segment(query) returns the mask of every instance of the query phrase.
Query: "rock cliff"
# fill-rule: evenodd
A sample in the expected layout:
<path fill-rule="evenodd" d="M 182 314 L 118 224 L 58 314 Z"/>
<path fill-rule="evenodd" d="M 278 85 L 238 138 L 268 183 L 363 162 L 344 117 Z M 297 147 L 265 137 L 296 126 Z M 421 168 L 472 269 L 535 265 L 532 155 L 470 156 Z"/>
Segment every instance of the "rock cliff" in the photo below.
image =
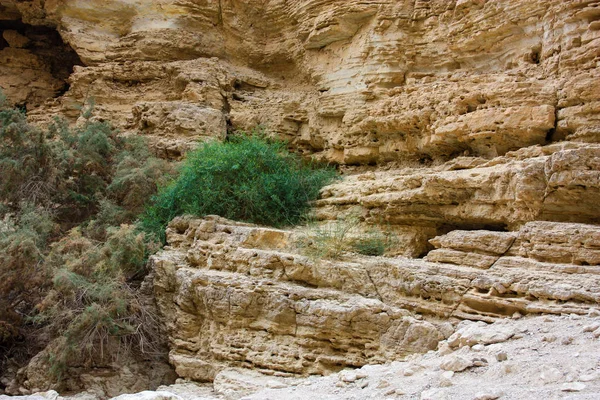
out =
<path fill-rule="evenodd" d="M 296 233 L 231 222 L 218 217 L 208 217 L 202 220 L 175 218 L 167 231 L 170 246 L 152 258 L 155 294 L 171 338 L 170 360 L 180 377 L 211 382 L 224 367 L 244 367 L 286 374 L 326 374 L 345 368 L 402 359 L 409 354 L 437 349 L 438 341 L 449 337 L 455 330 L 450 322 L 464 319 L 490 322 L 517 314 L 585 314 L 600 301 L 600 239 L 596 225 L 542 222 L 527 223 L 517 232 L 455 231 L 431 240 L 437 249 L 429 252 L 425 260 L 402 258 L 349 256 L 339 261 L 317 260 L 300 255 L 294 247 Z"/>
<path fill-rule="evenodd" d="M 75 107 L 94 97 L 99 115 L 115 122 L 125 130 L 152 135 L 160 149 L 177 153 L 198 138 L 224 135 L 227 126 L 246 129 L 261 123 L 292 141 L 293 146 L 330 161 L 345 164 L 368 164 L 415 159 L 447 158 L 460 154 L 493 157 L 526 146 L 557 141 L 597 142 L 599 133 L 598 45 L 600 17 L 597 2 L 590 0 L 565 1 L 406 0 L 326 1 L 306 0 L 251 2 L 236 1 L 109 0 L 101 6 L 86 0 L 2 0 L 4 18 L 56 28 L 84 63 L 69 79 L 70 90 L 51 108 L 76 117 Z M 49 110 L 44 106 L 40 119 Z"/>
<path fill-rule="evenodd" d="M 410 352 L 425 352 L 453 333 L 457 320 L 492 321 L 515 314 L 586 314 L 592 305 L 600 303 L 600 208 L 595 204 L 600 193 L 600 2 L 592 0 L 428 0 L 271 0 L 256 2 L 233 0 L 108 0 L 101 3 L 87 0 L 0 0 L 0 84 L 11 102 L 28 107 L 30 120 L 42 124 L 58 113 L 76 123 L 82 107 L 94 102 L 96 118 L 110 120 L 126 134 L 148 135 L 157 154 L 177 160 L 199 140 L 221 140 L 233 129 L 250 129 L 259 124 L 288 141 L 295 151 L 342 166 L 345 179 L 324 189 L 314 211 L 322 222 L 357 212 L 365 224 L 387 226 L 399 239 L 390 257 L 350 257 L 343 260 L 317 262 L 298 254 L 290 245 L 295 233 L 251 226 L 215 218 L 174 220 L 169 229 L 169 246 L 153 258 L 155 295 L 171 335 L 171 361 L 181 377 L 210 381 L 225 367 L 244 367 L 284 374 L 330 373 L 343 368 L 400 359 Z"/>

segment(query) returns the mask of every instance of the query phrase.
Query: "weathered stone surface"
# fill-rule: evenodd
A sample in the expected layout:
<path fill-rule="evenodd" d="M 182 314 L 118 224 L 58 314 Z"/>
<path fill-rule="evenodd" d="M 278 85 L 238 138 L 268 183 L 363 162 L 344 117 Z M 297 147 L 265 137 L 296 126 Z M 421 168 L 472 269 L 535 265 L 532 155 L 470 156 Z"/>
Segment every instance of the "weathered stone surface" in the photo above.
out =
<path fill-rule="evenodd" d="M 284 237 L 276 231 L 244 225 L 234 225 L 218 218 L 199 223 L 193 220 L 186 224 L 182 219 L 174 221 L 168 236 L 180 245 L 154 257 L 152 261 L 156 272 L 155 287 L 159 305 L 167 322 L 173 345 L 170 358 L 179 375 L 199 380 L 212 380 L 223 367 L 252 365 L 256 368 L 299 374 L 331 372 L 346 366 L 358 366 L 370 362 L 379 362 L 400 357 L 404 354 L 435 348 L 443 336 L 433 323 L 416 319 L 407 311 L 381 301 L 374 285 L 367 285 L 369 272 L 358 263 L 347 266 L 329 263 L 319 266 L 305 257 L 291 253 L 247 247 L 260 237 Z M 266 241 L 258 240 L 264 248 Z M 184 242 L 181 237 L 190 238 Z"/>
<path fill-rule="evenodd" d="M 489 321 L 516 313 L 567 313 L 586 314 L 590 306 L 600 302 L 600 281 L 596 267 L 542 262 L 535 259 L 504 255 L 519 235 L 532 232 L 525 226 L 522 233 L 470 232 L 462 246 L 496 252 L 497 261 L 487 270 L 401 258 L 352 257 L 339 261 L 316 261 L 294 253 L 289 233 L 245 224 L 237 224 L 215 216 L 196 221 L 187 217 L 174 219 L 167 232 L 170 247 L 152 258 L 155 274 L 155 292 L 171 338 L 171 360 L 180 376 L 198 380 L 213 380 L 222 369 L 229 367 L 248 367 L 297 374 L 329 373 L 345 366 L 355 366 L 397 359 L 407 354 L 434 348 L 447 331 L 440 323 L 440 318 L 456 317 L 462 319 Z M 515 333 L 495 329 L 488 339 L 484 324 L 472 326 L 451 340 L 459 345 L 488 344 L 503 340 Z M 436 240 L 461 246 L 458 240 L 463 231 Z M 562 224 L 570 228 L 573 224 L 553 223 L 556 232 Z M 415 318 L 414 312 L 426 315 L 425 319 Z"/>
<path fill-rule="evenodd" d="M 435 167 L 414 167 L 347 176 L 343 181 L 324 188 L 321 199 L 316 202 L 317 214 L 320 219 L 334 219 L 350 210 L 361 209 L 366 222 L 374 224 L 384 223 L 408 231 L 429 233 L 418 237 L 424 242 L 402 242 L 405 248 L 398 251 L 408 255 L 421 252 L 429 239 L 452 230 L 497 230 L 516 229 L 527 222 L 539 220 L 591 223 L 600 223 L 600 209 L 595 205 L 600 192 L 599 168 L 595 166 L 600 158 L 600 147 L 592 144 L 584 145 L 566 142 L 547 146 L 527 148 L 488 161 L 459 158 Z M 464 257 L 467 264 L 487 268 L 493 263 L 492 259 L 507 242 L 514 239 L 512 233 L 476 232 L 456 234 L 465 242 L 459 245 L 439 242 L 436 238 L 430 243 L 453 251 L 433 252 L 430 260 L 440 261 L 453 258 L 457 263 Z M 590 241 L 597 228 L 589 225 L 586 241 Z M 479 248 L 471 245 L 469 237 L 476 237 Z"/>
<path fill-rule="evenodd" d="M 10 1 L 2 1 L 0 5 L 0 88 L 8 98 L 10 104 L 26 107 L 28 111 L 38 107 L 46 101 L 62 94 L 67 88 L 67 80 L 72 71 L 73 65 L 80 63 L 79 59 L 75 52 L 61 40 L 60 34 L 51 28 L 33 26 L 23 23 L 17 5 Z"/>
<path fill-rule="evenodd" d="M 460 372 L 474 365 L 473 361 L 463 356 L 452 354 L 454 355 L 449 355 L 445 357 L 445 359 L 441 362 L 440 367 L 442 370 L 456 372 Z"/>
<path fill-rule="evenodd" d="M 596 225 L 536 221 L 527 223 L 517 232 L 463 231 L 456 230 L 444 235 L 429 240 L 436 248 L 425 257 L 426 261 L 441 262 L 459 265 L 466 265 L 486 269 L 495 264 L 502 256 L 523 257 L 538 261 L 559 264 L 570 264 L 561 267 L 566 270 L 595 271 L 594 266 L 600 265 L 600 231 Z M 507 262 L 510 258 L 501 259 L 501 263 Z M 555 265 L 554 269 L 562 268 Z M 535 262 L 529 261 L 530 266 Z"/>
<path fill-rule="evenodd" d="M 436 237 L 430 240 L 430 241 L 437 249 L 428 253 L 425 260 L 435 262 L 444 262 L 459 265 L 464 265 L 482 269 L 490 268 L 498 259 L 502 255 L 506 253 L 510 248 L 515 240 L 515 234 L 510 232 L 472 231 L 464 231 L 454 230 L 445 235 Z"/>
<path fill-rule="evenodd" d="M 358 2 L 308 0 L 249 2 L 236 0 L 224 2 L 112 0 L 98 8 L 83 0 L 58 0 L 49 2 L 5 0 L 6 14 L 30 24 L 55 27 L 86 64 L 86 70 L 99 78 L 89 81 L 84 72 L 73 75 L 69 91 L 52 110 L 70 111 L 88 96 L 97 98 L 98 114 L 124 127 L 139 101 L 202 102 L 205 95 L 227 104 L 223 108 L 213 106 L 236 128 L 249 128 L 260 122 L 291 141 L 295 146 L 329 161 L 347 164 L 363 164 L 454 156 L 464 153 L 492 157 L 519 148 L 564 139 L 597 143 L 600 132 L 600 93 L 597 82 L 600 32 L 597 28 L 597 5 L 592 1 L 455 1 L 371 0 Z M 222 75 L 217 68 L 185 63 L 196 59 L 248 67 L 263 74 L 255 81 L 231 80 L 232 88 L 215 87 L 209 80 Z M 174 62 L 187 75 L 205 78 L 174 81 L 168 72 L 149 81 L 144 79 L 148 65 L 164 66 Z M 159 86 L 162 98 L 154 100 L 152 94 L 142 95 Z M 164 141 L 162 147 L 186 149 L 178 144 Z M 106 96 L 106 86 L 113 86 L 114 97 Z M 173 87 L 187 88 L 174 95 Z"/>
<path fill-rule="evenodd" d="M 435 347 L 437 340 L 452 333 L 439 319 L 452 318 L 490 321 L 516 313 L 585 314 L 599 302 L 600 146 L 600 13 L 597 1 L 372 0 L 206 1 L 180 0 L 109 0 L 98 4 L 85 0 L 0 0 L 0 84 L 13 104 L 27 105 L 30 120 L 42 124 L 57 112 L 76 123 L 83 105 L 95 102 L 95 118 L 110 120 L 126 134 L 148 135 L 156 152 L 166 158 L 179 158 L 199 141 L 224 139 L 228 130 L 264 125 L 299 152 L 344 166 L 345 179 L 324 189 L 315 207 L 319 219 L 328 221 L 358 209 L 366 224 L 386 224 L 398 237 L 394 255 L 426 256 L 425 260 L 356 257 L 317 263 L 290 250 L 293 234 L 210 218 L 200 221 L 180 219 L 171 223 L 168 248 L 154 258 L 156 295 L 171 334 L 171 361 L 181 376 L 211 381 L 226 367 L 249 367 L 284 374 L 328 373 L 346 367 L 396 359 Z M 46 42 L 23 24 L 57 30 L 83 61 L 68 78 L 41 49 Z"/>
<path fill-rule="evenodd" d="M 480 321 L 476 322 L 465 321 L 461 323 L 456 332 L 447 339 L 447 343 L 452 347 L 474 346 L 478 344 L 488 345 L 491 344 L 505 342 L 516 334 L 514 327 L 507 325 L 490 325 Z"/>

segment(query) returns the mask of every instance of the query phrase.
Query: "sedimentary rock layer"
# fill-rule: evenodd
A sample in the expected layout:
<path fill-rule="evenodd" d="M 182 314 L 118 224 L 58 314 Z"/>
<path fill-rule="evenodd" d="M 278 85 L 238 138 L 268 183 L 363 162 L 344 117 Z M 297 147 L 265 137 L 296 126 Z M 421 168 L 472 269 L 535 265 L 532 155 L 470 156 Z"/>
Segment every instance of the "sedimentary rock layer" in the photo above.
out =
<path fill-rule="evenodd" d="M 211 2 L 160 0 L 111 0 L 98 4 L 82 0 L 30 1 L 3 0 L 3 13 L 31 24 L 55 27 L 87 66 L 70 77 L 71 90 L 50 110 L 76 114 L 75 107 L 94 96 L 99 117 L 110 119 L 126 130 L 150 134 L 165 150 L 184 152 L 189 143 L 170 135 L 174 130 L 187 134 L 201 123 L 189 113 L 210 114 L 195 139 L 205 137 L 207 131 L 218 138 L 224 134 L 217 113 L 234 128 L 249 128 L 261 123 L 292 142 L 295 147 L 335 163 L 365 164 L 412 159 L 446 158 L 461 154 L 491 157 L 522 147 L 565 139 L 598 142 L 600 131 L 600 97 L 599 74 L 600 6 L 593 0 L 562 1 L 408 0 L 325 1 L 309 0 L 250 2 L 234 0 Z M 252 69 L 257 79 L 236 79 L 235 65 Z M 174 107 L 187 110 L 173 114 Z"/>
<path fill-rule="evenodd" d="M 286 374 L 327 373 L 341 368 L 391 360 L 431 348 L 454 330 L 447 318 L 490 320 L 519 313 L 583 313 L 598 302 L 598 243 L 600 169 L 600 4 L 593 0 L 429 0 L 269 0 L 265 1 L 127 0 L 0 0 L 0 85 L 13 103 L 28 106 L 30 120 L 42 124 L 59 112 L 75 123 L 86 106 L 95 103 L 94 118 L 111 121 L 125 134 L 147 135 L 157 153 L 166 158 L 179 158 L 199 141 L 224 139 L 233 129 L 251 129 L 258 125 L 287 140 L 296 152 L 344 166 L 345 179 L 324 189 L 315 207 L 319 220 L 334 220 L 348 213 L 357 213 L 366 224 L 383 226 L 397 237 L 394 254 L 427 259 L 348 257 L 341 261 L 313 261 L 289 249 L 293 234 L 214 219 L 174 221 L 169 231 L 169 247 L 153 258 L 155 293 L 170 331 L 171 360 L 181 376 L 210 381 L 224 367 L 251 367 Z M 65 82 L 40 54 L 40 41 L 25 26 L 56 30 L 82 61 Z"/>
<path fill-rule="evenodd" d="M 295 233 L 231 222 L 218 217 L 201 219 L 179 218 L 171 222 L 168 232 L 169 247 L 152 258 L 155 293 L 171 337 L 171 360 L 180 376 L 201 380 L 211 380 L 224 367 L 247 367 L 296 374 L 328 373 L 342 368 L 399 359 L 411 353 L 436 348 L 438 341 L 454 332 L 452 324 L 442 321 L 453 318 L 490 321 L 515 314 L 560 313 L 586 314 L 590 306 L 600 304 L 600 240 L 595 226 L 566 223 L 529 223 L 517 232 L 453 231 L 432 241 L 438 249 L 429 253 L 426 260 L 348 255 L 339 261 L 317 260 L 300 255 L 294 248 Z M 548 244 L 561 250 L 554 254 Z"/>

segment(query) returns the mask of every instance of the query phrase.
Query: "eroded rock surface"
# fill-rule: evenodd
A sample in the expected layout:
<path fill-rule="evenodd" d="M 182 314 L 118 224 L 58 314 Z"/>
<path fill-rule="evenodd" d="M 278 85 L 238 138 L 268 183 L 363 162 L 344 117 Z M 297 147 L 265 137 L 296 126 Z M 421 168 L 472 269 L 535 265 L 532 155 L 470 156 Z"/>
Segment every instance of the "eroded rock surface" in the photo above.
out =
<path fill-rule="evenodd" d="M 440 339 L 452 338 L 439 351 L 463 351 L 448 359 L 446 375 L 411 390 L 423 399 L 455 396 L 452 374 L 485 367 L 481 358 L 468 354 L 466 332 L 479 332 L 480 324 L 453 334 L 460 320 L 487 321 L 527 314 L 585 314 L 600 301 L 600 206 L 600 4 L 592 0 L 487 0 L 297 0 L 281 1 L 109 0 L 102 3 L 84 0 L 0 0 L 0 84 L 13 104 L 27 106 L 30 120 L 42 124 L 58 113 L 76 123 L 83 108 L 95 103 L 94 118 L 111 121 L 126 134 L 148 135 L 157 154 L 176 160 L 199 141 L 224 139 L 231 130 L 265 125 L 272 133 L 288 140 L 293 150 L 345 167 L 345 179 L 324 189 L 314 208 L 318 219 L 330 221 L 355 212 L 366 223 L 391 229 L 397 239 L 392 254 L 423 259 L 348 256 L 340 261 L 315 261 L 298 254 L 291 246 L 295 233 L 251 226 L 215 218 L 200 220 L 180 219 L 170 224 L 169 247 L 153 258 L 155 292 L 170 333 L 171 360 L 180 376 L 196 380 L 235 381 L 231 368 L 249 368 L 278 375 L 327 374 L 344 368 L 404 359 L 408 354 L 434 349 Z M 404 396 L 406 389 L 345 374 L 339 386 L 368 384 L 375 396 Z M 590 390 L 558 367 L 542 371 L 544 382 L 563 379 L 564 393 Z M 79 58 L 55 58 L 68 44 Z M 62 43 L 39 34 L 41 30 L 59 32 Z M 420 366 L 402 367 L 406 376 L 420 375 Z M 491 380 L 518 370 L 502 367 L 504 372 L 490 372 Z M 473 398 L 497 398 L 500 393 L 471 393 Z"/>
<path fill-rule="evenodd" d="M 370 0 L 357 2 L 308 0 L 249 2 L 235 0 L 214 2 L 181 1 L 109 0 L 100 7 L 83 0 L 29 1 L 3 0 L 3 15 L 21 18 L 27 24 L 55 27 L 86 65 L 70 78 L 71 88 L 57 104 L 48 105 L 37 116 L 43 120 L 46 111 L 61 111 L 76 118 L 76 107 L 94 96 L 98 115 L 128 130 L 150 134 L 164 151 L 183 152 L 190 143 L 169 135 L 170 128 L 183 133 L 199 124 L 192 109 L 197 106 L 212 115 L 198 137 L 206 130 L 218 137 L 223 131 L 216 112 L 234 128 L 251 128 L 259 122 L 292 141 L 295 147 L 330 161 L 347 164 L 365 164 L 412 159 L 446 158 L 462 154 L 492 157 L 526 146 L 561 140 L 597 142 L 600 134 L 598 69 L 600 12 L 596 1 L 464 1 Z M 173 114 L 173 108 L 188 110 Z M 239 66 L 250 70 L 240 74 Z"/>
<path fill-rule="evenodd" d="M 64 93 L 68 88 L 67 80 L 73 71 L 73 66 L 81 63 L 78 56 L 68 45 L 64 43 L 57 31 L 45 26 L 34 26 L 25 23 L 21 20 L 21 16 L 16 8 L 7 7 L 4 0 L 0 5 L 0 88 L 11 104 L 31 110 Z"/>
<path fill-rule="evenodd" d="M 439 242 L 437 238 L 431 244 L 448 248 L 431 254 L 432 260 L 443 252 L 449 257 L 451 253 L 458 258 L 461 251 L 473 260 L 465 260 L 466 264 L 481 263 L 481 267 L 489 266 L 495 256 L 503 253 L 514 235 L 502 231 L 519 229 L 522 225 L 539 220 L 596 224 L 600 222 L 600 210 L 596 205 L 600 190 L 600 147 L 595 144 L 583 144 L 571 142 L 563 142 L 549 145 L 524 148 L 490 160 L 460 157 L 437 166 L 427 167 L 418 166 L 357 174 L 324 189 L 320 200 L 316 204 L 317 214 L 320 219 L 334 219 L 346 213 L 359 211 L 365 220 L 371 224 L 390 225 L 395 228 L 402 239 L 398 252 L 410 256 L 425 255 L 430 248 L 427 240 L 452 230 L 486 230 L 490 232 L 474 233 L 475 245 L 468 234 L 452 235 Z M 556 225 L 540 223 L 530 225 L 528 231 L 535 230 L 550 253 L 557 251 L 553 260 L 567 263 L 567 252 L 571 250 L 569 242 L 581 241 L 576 247 L 585 248 L 591 237 L 597 236 L 597 226 L 590 226 L 579 232 L 577 226 Z M 554 247 L 551 239 L 541 239 L 547 229 L 550 236 L 569 237 L 562 229 L 569 229 L 574 236 L 563 244 L 563 250 Z M 541 244 L 522 244 L 534 248 L 530 250 L 522 249 L 522 253 L 543 251 Z M 442 244 L 454 239 L 462 242 L 458 246 Z M 522 240 L 527 241 L 525 232 Z"/>
<path fill-rule="evenodd" d="M 600 303 L 600 282 L 596 257 L 599 249 L 593 238 L 587 240 L 587 251 L 581 244 L 594 226 L 568 223 L 530 223 L 517 232 L 455 231 L 432 241 L 441 248 L 431 252 L 433 261 L 419 259 L 350 256 L 338 261 L 316 260 L 300 255 L 293 249 L 294 233 L 232 222 L 218 217 L 196 220 L 187 217 L 174 219 L 167 232 L 170 246 L 152 258 L 156 297 L 171 337 L 170 359 L 180 376 L 196 380 L 213 380 L 220 370 L 229 367 L 244 367 L 286 374 L 326 374 L 340 369 L 402 359 L 409 354 L 435 349 L 439 340 L 449 337 L 450 345 L 474 345 L 462 336 L 480 336 L 476 324 L 469 330 L 455 332 L 448 319 L 491 321 L 507 316 L 530 314 L 587 314 L 590 308 Z M 547 230 L 555 233 L 551 239 L 559 248 L 570 246 L 574 259 L 549 259 L 541 253 L 523 250 L 548 240 Z M 493 259 L 490 265 L 466 261 L 454 253 Z M 586 255 L 589 265 L 569 264 L 577 258 L 578 251 Z M 498 340 L 505 340 L 513 335 L 501 333 Z M 582 233 L 579 238 L 569 234 L 575 229 Z M 494 338 L 480 341 L 485 344 L 494 343 Z"/>

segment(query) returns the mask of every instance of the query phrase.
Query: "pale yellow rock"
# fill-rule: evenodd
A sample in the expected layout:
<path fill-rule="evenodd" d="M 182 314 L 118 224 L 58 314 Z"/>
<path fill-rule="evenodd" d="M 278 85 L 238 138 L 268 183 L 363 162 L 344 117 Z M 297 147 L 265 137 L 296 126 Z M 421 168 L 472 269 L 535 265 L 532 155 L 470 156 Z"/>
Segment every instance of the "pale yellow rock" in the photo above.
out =
<path fill-rule="evenodd" d="M 426 258 L 372 258 L 349 255 L 342 261 L 314 261 L 292 249 L 294 232 L 263 228 L 210 217 L 200 220 L 177 218 L 167 231 L 170 246 L 152 259 L 154 292 L 171 340 L 170 360 L 180 376 L 196 380 L 213 380 L 226 368 L 249 367 L 282 374 L 326 374 L 343 368 L 401 359 L 406 354 L 434 349 L 439 339 L 451 336 L 447 318 L 492 321 L 506 316 L 532 314 L 586 314 L 600 302 L 599 262 L 600 186 L 600 14 L 594 1 L 530 0 L 395 1 L 298 0 L 280 1 L 109 0 L 101 3 L 84 0 L 0 0 L 0 21 L 57 30 L 64 43 L 53 42 L 50 53 L 39 50 L 51 34 L 29 35 L 21 29 L 3 30 L 0 45 L 0 84 L 12 104 L 27 105 L 30 120 L 43 125 L 59 112 L 76 124 L 83 106 L 95 102 L 94 118 L 110 121 L 126 135 L 147 135 L 156 154 L 177 160 L 200 141 L 223 140 L 232 129 L 251 129 L 260 124 L 305 156 L 345 166 L 343 179 L 323 189 L 314 214 L 324 223 L 358 210 L 364 225 L 384 226 L 398 238 L 389 254 Z M 43 380 L 43 364 L 32 365 L 32 381 Z M 68 59 L 62 51 L 71 45 L 79 59 Z M 56 73 L 56 65 L 69 67 Z"/>
<path fill-rule="evenodd" d="M 253 366 L 257 368 L 296 374 L 326 374 L 341 366 L 354 366 L 396 360 L 407 354 L 436 348 L 437 341 L 452 334 L 441 322 L 443 318 L 454 317 L 462 319 L 489 321 L 514 314 L 563 313 L 587 314 L 590 306 L 600 302 L 600 280 L 594 267 L 542 262 L 535 259 L 508 255 L 521 235 L 534 241 L 543 238 L 547 231 L 564 232 L 563 241 L 570 240 L 568 228 L 577 225 L 581 231 L 595 229 L 590 225 L 549 222 L 546 230 L 532 231 L 527 224 L 521 231 L 510 233 L 478 231 L 470 232 L 457 231 L 436 239 L 436 243 L 444 243 L 467 249 L 486 249 L 495 262 L 489 269 L 472 268 L 457 260 L 457 265 L 402 258 L 351 257 L 338 261 L 315 260 L 296 254 L 290 244 L 291 233 L 234 222 L 213 216 L 199 221 L 186 217 L 174 219 L 167 231 L 170 247 L 151 258 L 155 273 L 154 284 L 157 301 L 169 331 L 171 346 L 170 359 L 180 376 L 198 380 L 212 380 L 223 368 Z M 485 343 L 492 343 L 504 333 L 494 330 L 491 339 L 480 339 Z M 424 319 L 412 313 L 424 314 Z"/>
<path fill-rule="evenodd" d="M 89 96 L 97 99 L 98 114 L 114 121 L 121 128 L 139 132 L 141 127 L 126 122 L 138 118 L 137 103 L 170 102 L 187 107 L 191 104 L 220 111 L 233 128 L 249 129 L 259 123 L 266 126 L 306 153 L 328 161 L 346 164 L 369 164 L 410 159 L 449 158 L 464 153 L 490 158 L 522 147 L 564 139 L 583 142 L 598 142 L 600 135 L 600 92 L 597 88 L 600 30 L 597 26 L 595 6 L 588 2 L 540 1 L 377 1 L 307 0 L 248 2 L 237 0 L 225 2 L 109 0 L 101 8 L 85 0 L 22 1 L 6 0 L 7 15 L 31 24 L 56 27 L 65 41 L 74 48 L 86 67 L 71 78 L 71 88 L 59 102 L 44 109 L 73 113 L 73 105 L 80 104 Z M 172 136 L 155 140 L 161 149 L 174 158 L 191 146 Z M 170 114 L 174 126 L 190 125 L 189 113 Z M 239 66 L 250 69 L 257 79 L 248 79 L 238 75 Z M 219 60 L 211 66 L 191 60 Z M 31 118 L 43 121 L 44 110 Z M 149 77 L 148 68 L 158 70 Z"/>

